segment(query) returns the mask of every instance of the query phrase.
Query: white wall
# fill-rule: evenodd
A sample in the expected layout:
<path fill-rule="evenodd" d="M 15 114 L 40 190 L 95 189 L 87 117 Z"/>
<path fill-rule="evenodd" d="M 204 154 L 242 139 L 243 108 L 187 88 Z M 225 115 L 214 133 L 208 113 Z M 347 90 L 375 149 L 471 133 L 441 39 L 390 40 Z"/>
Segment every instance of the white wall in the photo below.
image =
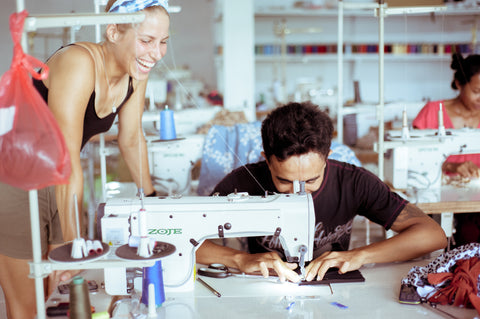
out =
<path fill-rule="evenodd" d="M 256 119 L 255 110 L 254 90 L 255 86 L 254 41 L 253 0 L 223 0 L 221 4 L 223 8 L 222 22 L 223 36 L 223 53 L 222 57 L 223 63 L 224 104 L 227 109 L 235 111 L 244 110 L 247 120 L 252 121 Z"/>
<path fill-rule="evenodd" d="M 170 6 L 182 6 L 182 11 L 178 13 L 171 13 L 171 20 L 170 39 L 167 55 L 164 59 L 169 68 L 182 67 L 188 67 L 192 72 L 193 78 L 204 82 L 209 89 L 216 89 L 216 78 L 213 55 L 214 48 L 213 39 L 214 0 L 170 0 Z M 81 13 L 94 12 L 93 0 L 25 0 L 25 8 L 31 14 L 67 13 L 74 12 Z M 69 43 L 70 36 L 69 31 L 56 28 L 54 29 L 40 29 L 34 41 L 33 49 L 29 53 L 39 59 L 44 60 L 63 44 Z M 15 0 L 9 0 L 8 3 L 2 3 L 2 9 L 0 13 L 0 40 L 2 44 L 0 48 L 0 70 L 1 74 L 8 70 L 11 62 L 13 46 L 9 29 L 9 17 L 17 9 Z M 83 27 L 76 35 L 76 41 L 95 41 L 94 27 Z"/>
<path fill-rule="evenodd" d="M 214 62 L 216 24 L 213 22 L 219 15 L 215 13 L 215 0 L 170 0 L 170 4 L 182 6 L 182 13 L 172 14 L 171 23 L 171 39 L 167 55 L 164 59 L 169 68 L 188 67 L 192 72 L 194 79 L 203 81 L 209 90 L 223 87 L 217 84 L 217 72 Z M 450 60 L 448 56 L 443 61 L 401 60 L 385 63 L 385 95 L 386 101 L 405 99 L 409 101 L 418 101 L 425 98 L 438 99 L 454 96 L 455 92 L 450 89 L 452 74 L 449 66 Z M 467 16 L 431 19 L 425 15 L 419 24 L 419 18 L 386 18 L 386 42 L 393 36 L 400 42 L 430 41 L 435 36 L 435 41 L 453 39 L 468 42 L 471 37 L 470 31 L 472 18 Z M 353 99 L 353 80 L 360 80 L 361 97 L 367 102 L 376 102 L 378 95 L 378 63 L 372 59 L 368 61 L 346 62 L 344 78 L 345 100 Z M 334 88 L 336 84 L 336 60 L 310 63 L 287 63 L 288 92 L 292 93 L 296 79 L 303 77 L 316 77 L 321 78 L 326 88 Z M 93 0 L 25 0 L 27 10 L 32 14 L 79 12 L 93 12 Z M 69 30 L 55 29 L 53 30 L 39 30 L 39 35 L 35 38 L 33 49 L 30 53 L 39 59 L 44 60 L 62 44 L 69 41 Z M 0 50 L 0 74 L 9 69 L 12 57 L 12 44 L 8 23 L 9 15 L 16 10 L 15 0 L 8 0 L 2 7 L 0 14 L 0 39 L 2 43 Z M 311 26 L 323 27 L 324 33 L 304 35 L 300 34 L 289 36 L 288 40 L 293 43 L 324 42 L 336 42 L 336 17 L 314 17 Z M 257 62 L 255 66 L 255 99 L 258 100 L 260 93 L 271 93 L 275 76 L 279 72 L 278 65 L 271 62 Z M 362 30 L 355 35 L 355 40 L 361 41 L 365 38 L 369 42 L 378 40 L 377 35 L 378 29 L 370 22 L 376 18 L 369 18 L 368 27 L 365 17 L 345 24 L 345 34 L 353 33 L 355 29 Z M 275 37 L 273 33 L 273 18 L 257 18 L 255 20 L 255 42 L 260 43 L 272 42 Z M 294 1 L 263 0 L 254 2 L 254 6 L 290 6 Z M 77 34 L 77 39 L 83 41 L 93 41 L 94 37 L 93 27 L 84 27 Z M 288 27 L 302 26 L 313 18 L 300 17 L 288 17 Z M 44 36 L 48 33 L 49 38 Z"/>

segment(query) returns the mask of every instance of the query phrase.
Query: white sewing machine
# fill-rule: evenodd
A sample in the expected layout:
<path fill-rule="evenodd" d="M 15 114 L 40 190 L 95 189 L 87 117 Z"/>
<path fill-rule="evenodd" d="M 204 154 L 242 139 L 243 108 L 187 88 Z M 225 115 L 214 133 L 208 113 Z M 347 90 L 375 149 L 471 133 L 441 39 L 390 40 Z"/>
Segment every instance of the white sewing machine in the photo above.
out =
<path fill-rule="evenodd" d="M 279 194 L 264 196 L 250 196 L 246 193 L 235 193 L 227 196 L 215 196 L 211 197 L 195 196 L 175 198 L 167 197 L 144 199 L 144 207 L 147 212 L 147 223 L 148 233 L 154 240 L 170 243 L 176 247 L 176 251 L 162 260 L 165 291 L 193 291 L 193 275 L 195 260 L 195 252 L 205 239 L 259 236 L 271 235 L 278 237 L 289 262 L 310 261 L 313 256 L 313 246 L 315 215 L 311 194 Z M 127 244 L 130 236 L 138 236 L 138 213 L 141 207 L 141 199 L 130 198 L 126 199 L 111 199 L 106 202 L 104 208 L 104 216 L 101 220 L 102 241 L 116 246 Z M 127 295 L 126 279 L 126 270 L 111 268 L 105 271 L 105 290 L 112 295 Z"/>
<path fill-rule="evenodd" d="M 441 186 L 442 174 L 442 165 L 448 156 L 458 154 L 463 154 L 480 153 L 480 129 L 449 129 L 442 133 L 440 130 L 410 130 L 406 136 L 400 131 L 388 131 L 384 147 L 386 151 L 385 155 L 384 170 L 385 181 L 389 182 L 394 188 L 401 189 L 405 189 L 412 187 L 417 189 L 438 188 Z"/>

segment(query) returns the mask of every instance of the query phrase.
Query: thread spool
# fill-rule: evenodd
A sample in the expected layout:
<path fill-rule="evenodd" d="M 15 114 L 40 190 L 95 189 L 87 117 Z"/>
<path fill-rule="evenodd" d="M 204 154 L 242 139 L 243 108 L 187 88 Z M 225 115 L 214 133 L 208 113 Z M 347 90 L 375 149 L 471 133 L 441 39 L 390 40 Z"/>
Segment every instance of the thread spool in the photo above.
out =
<path fill-rule="evenodd" d="M 148 286 L 148 317 L 151 318 L 156 318 L 157 316 L 156 310 L 155 291 L 155 287 L 153 283 L 150 283 Z"/>
<path fill-rule="evenodd" d="M 151 246 L 150 242 L 150 238 L 148 237 L 147 214 L 146 210 L 142 208 L 139 212 L 138 216 L 139 222 L 139 229 L 140 239 L 139 244 L 137 250 L 137 255 L 143 257 L 147 258 L 151 256 L 152 256 L 154 246 Z"/>
<path fill-rule="evenodd" d="M 75 238 L 72 243 L 71 253 L 71 257 L 74 259 L 80 259 L 88 256 L 88 252 L 85 240 L 84 238 Z"/>
<path fill-rule="evenodd" d="M 402 114 L 402 138 L 404 139 L 408 139 L 410 138 L 409 134 L 408 125 L 408 119 L 406 110 L 405 108 Z"/>
<path fill-rule="evenodd" d="M 160 139 L 163 140 L 169 140 L 176 139 L 176 132 L 175 128 L 174 115 L 173 111 L 168 109 L 168 105 L 167 105 L 164 110 L 160 112 Z"/>
<path fill-rule="evenodd" d="M 98 240 L 94 240 L 93 243 L 93 248 L 97 254 L 102 254 L 103 252 L 103 247 L 102 243 Z"/>
<path fill-rule="evenodd" d="M 87 284 L 83 277 L 79 276 L 75 276 L 72 280 L 69 286 L 70 295 L 69 298 L 69 319 L 92 319 L 92 314 L 89 296 L 89 293 Z"/>
<path fill-rule="evenodd" d="M 444 136 L 446 135 L 444 123 L 443 116 L 443 112 L 442 103 L 439 104 L 438 119 L 438 135 L 440 136 Z"/>
<path fill-rule="evenodd" d="M 128 240 L 128 243 L 129 247 L 137 248 L 139 246 L 141 237 L 139 236 L 130 236 Z M 149 244 L 151 247 L 155 247 L 156 243 L 156 241 L 154 238 L 150 237 L 149 238 Z"/>
<path fill-rule="evenodd" d="M 93 247 L 93 241 L 89 240 L 87 240 L 86 243 L 86 248 L 88 252 L 88 254 L 89 256 L 94 255 L 96 254 L 96 250 Z"/>
<path fill-rule="evenodd" d="M 157 260 L 153 266 L 149 267 L 144 267 L 143 270 L 142 293 L 141 302 L 148 307 L 149 303 L 149 297 L 148 299 L 149 293 L 149 285 L 153 284 L 155 288 L 155 304 L 157 307 L 162 305 L 165 300 L 165 296 L 163 278 L 163 273 L 161 260 Z"/>

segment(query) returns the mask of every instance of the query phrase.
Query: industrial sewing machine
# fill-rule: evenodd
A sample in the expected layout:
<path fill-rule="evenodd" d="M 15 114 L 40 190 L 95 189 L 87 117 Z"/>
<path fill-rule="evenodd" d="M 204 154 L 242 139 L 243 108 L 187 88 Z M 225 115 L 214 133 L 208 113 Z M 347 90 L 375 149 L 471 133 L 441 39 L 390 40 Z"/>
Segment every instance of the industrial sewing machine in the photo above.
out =
<path fill-rule="evenodd" d="M 146 211 L 148 235 L 155 240 L 175 245 L 176 251 L 162 260 L 165 291 L 193 291 L 194 280 L 195 252 L 205 239 L 259 236 L 273 236 L 278 238 L 285 252 L 288 263 L 310 261 L 313 257 L 313 247 L 315 216 L 311 194 L 278 194 L 263 196 L 250 196 L 246 193 L 233 193 L 227 196 L 200 197 L 202 196 L 143 198 L 143 207 Z M 129 198 L 127 199 L 109 199 L 104 206 L 104 215 L 101 220 L 102 241 L 117 247 L 128 243 L 130 238 L 137 236 L 140 228 L 138 223 L 139 211 L 142 204 L 139 198 Z M 109 268 L 105 273 L 105 290 L 112 295 L 127 295 L 125 268 Z"/>
<path fill-rule="evenodd" d="M 442 175 L 442 165 L 449 155 L 462 154 L 480 153 L 480 130 L 464 128 L 466 129 L 449 129 L 445 131 L 439 130 L 411 130 L 407 133 L 400 131 L 388 131 L 384 147 L 386 149 L 384 171 L 385 181 L 389 182 L 394 188 L 401 189 L 406 189 L 412 187 L 418 189 L 433 189 L 441 187 Z"/>

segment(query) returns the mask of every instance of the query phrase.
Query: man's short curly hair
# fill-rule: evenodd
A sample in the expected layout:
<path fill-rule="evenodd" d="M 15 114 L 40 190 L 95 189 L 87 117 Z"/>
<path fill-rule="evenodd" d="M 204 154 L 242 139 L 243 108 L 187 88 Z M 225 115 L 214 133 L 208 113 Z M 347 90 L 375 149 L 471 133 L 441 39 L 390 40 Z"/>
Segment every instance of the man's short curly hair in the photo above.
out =
<path fill-rule="evenodd" d="M 273 154 L 280 161 L 285 160 L 291 156 L 305 154 L 309 152 L 316 152 L 321 154 L 327 159 L 330 149 L 334 130 L 332 121 L 329 116 L 316 105 L 310 102 L 306 102 L 298 103 L 292 102 L 273 110 L 265 119 L 262 124 L 261 130 L 263 146 L 267 161 Z"/>

